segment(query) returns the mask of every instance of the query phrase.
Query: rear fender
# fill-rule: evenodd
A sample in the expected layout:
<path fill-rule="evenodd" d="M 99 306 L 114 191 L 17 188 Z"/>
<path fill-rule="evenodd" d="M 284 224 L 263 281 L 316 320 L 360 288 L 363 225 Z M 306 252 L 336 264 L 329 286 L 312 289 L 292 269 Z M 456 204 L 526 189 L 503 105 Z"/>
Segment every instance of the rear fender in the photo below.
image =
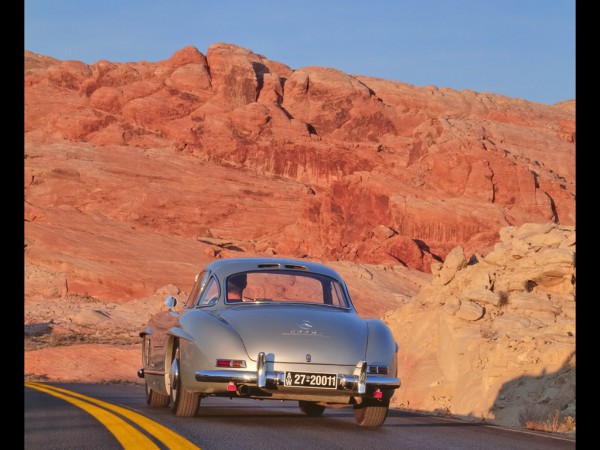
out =
<path fill-rule="evenodd" d="M 175 340 L 174 339 L 186 340 L 192 342 L 194 342 L 194 337 L 185 331 L 181 328 L 177 327 L 173 327 L 166 333 L 169 337 L 169 344 L 173 344 L 171 343 Z"/>
<path fill-rule="evenodd" d="M 366 360 L 369 366 L 376 365 L 383 365 L 388 367 L 390 376 L 397 376 L 397 355 L 398 347 L 391 331 L 385 322 L 378 319 L 367 319 L 368 327 L 368 340 L 367 345 Z"/>
<path fill-rule="evenodd" d="M 195 372 L 199 370 L 208 370 L 216 368 L 216 359 L 224 358 L 245 360 L 249 368 L 253 365 L 240 336 L 225 322 L 205 312 L 198 311 L 194 313 L 189 313 L 181 317 L 179 327 L 175 327 L 168 331 L 169 341 L 166 350 L 166 368 L 170 367 L 173 356 L 173 342 L 178 339 L 181 350 L 181 363 L 180 367 L 183 386 L 190 386 L 196 383 L 195 378 Z"/>

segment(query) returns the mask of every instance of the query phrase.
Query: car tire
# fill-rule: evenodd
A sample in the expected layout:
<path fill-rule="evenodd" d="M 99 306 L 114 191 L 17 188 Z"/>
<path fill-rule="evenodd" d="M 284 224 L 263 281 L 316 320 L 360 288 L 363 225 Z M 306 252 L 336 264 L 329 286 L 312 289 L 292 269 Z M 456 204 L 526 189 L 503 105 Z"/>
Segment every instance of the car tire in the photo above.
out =
<path fill-rule="evenodd" d="M 373 403 L 368 402 L 353 406 L 355 419 L 360 426 L 367 427 L 380 427 L 385 421 L 389 408 L 389 401 Z"/>
<path fill-rule="evenodd" d="M 198 411 L 200 403 L 200 396 L 188 391 L 181 385 L 180 362 L 180 348 L 177 342 L 174 345 L 173 358 L 169 375 L 171 385 L 170 388 L 171 411 L 177 416 L 186 417 L 192 417 L 196 415 Z"/>
<path fill-rule="evenodd" d="M 322 415 L 325 409 L 325 406 L 320 405 L 314 402 L 304 401 L 299 401 L 299 407 L 302 412 L 306 415 L 310 417 L 317 417 Z"/>
<path fill-rule="evenodd" d="M 152 408 L 157 408 L 168 407 L 170 400 L 170 395 L 162 394 L 150 388 L 147 383 L 145 383 L 146 401 L 148 405 Z"/>

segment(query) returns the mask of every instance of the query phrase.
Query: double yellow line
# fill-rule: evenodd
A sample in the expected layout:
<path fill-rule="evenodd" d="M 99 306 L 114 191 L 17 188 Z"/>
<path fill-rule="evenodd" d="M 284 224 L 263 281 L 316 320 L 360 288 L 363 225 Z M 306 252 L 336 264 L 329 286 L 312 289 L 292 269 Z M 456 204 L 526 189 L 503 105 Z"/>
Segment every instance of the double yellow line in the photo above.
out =
<path fill-rule="evenodd" d="M 137 425 L 171 449 L 176 450 L 200 450 L 200 448 L 164 426 L 128 409 L 71 391 L 41 383 L 25 382 L 25 386 L 49 394 L 69 402 L 89 413 L 105 426 L 116 438 L 125 450 L 134 449 L 160 449 L 157 445 L 148 437 L 124 419 L 122 417 Z"/>

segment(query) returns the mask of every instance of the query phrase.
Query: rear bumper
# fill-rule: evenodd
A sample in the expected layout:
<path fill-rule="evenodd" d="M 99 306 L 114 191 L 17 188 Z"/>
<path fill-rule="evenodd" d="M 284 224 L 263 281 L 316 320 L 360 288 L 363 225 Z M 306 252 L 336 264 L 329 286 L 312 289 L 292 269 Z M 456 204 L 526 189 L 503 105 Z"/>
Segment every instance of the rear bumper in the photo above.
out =
<path fill-rule="evenodd" d="M 285 386 L 285 372 L 267 370 L 265 353 L 260 352 L 257 359 L 257 371 L 244 371 L 223 369 L 219 370 L 203 370 L 195 372 L 195 380 L 199 382 L 218 383 L 232 383 L 238 385 L 255 386 L 263 390 L 276 389 L 280 386 Z M 391 390 L 399 388 L 401 383 L 399 378 L 367 374 L 367 361 L 359 361 L 356 365 L 353 375 L 338 374 L 337 389 L 352 394 L 360 395 L 377 390 Z"/>

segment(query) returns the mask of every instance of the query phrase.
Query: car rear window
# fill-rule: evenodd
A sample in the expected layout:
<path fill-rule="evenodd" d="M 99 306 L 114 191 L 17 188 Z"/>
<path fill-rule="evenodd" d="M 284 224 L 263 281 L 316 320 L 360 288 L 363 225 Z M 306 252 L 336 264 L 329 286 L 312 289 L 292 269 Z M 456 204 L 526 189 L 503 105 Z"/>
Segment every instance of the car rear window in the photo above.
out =
<path fill-rule="evenodd" d="M 336 280 L 319 274 L 293 271 L 262 271 L 246 273 L 246 286 L 243 290 L 242 297 L 244 301 L 294 302 L 320 304 L 342 307 L 348 307 L 348 302 L 342 285 Z"/>

